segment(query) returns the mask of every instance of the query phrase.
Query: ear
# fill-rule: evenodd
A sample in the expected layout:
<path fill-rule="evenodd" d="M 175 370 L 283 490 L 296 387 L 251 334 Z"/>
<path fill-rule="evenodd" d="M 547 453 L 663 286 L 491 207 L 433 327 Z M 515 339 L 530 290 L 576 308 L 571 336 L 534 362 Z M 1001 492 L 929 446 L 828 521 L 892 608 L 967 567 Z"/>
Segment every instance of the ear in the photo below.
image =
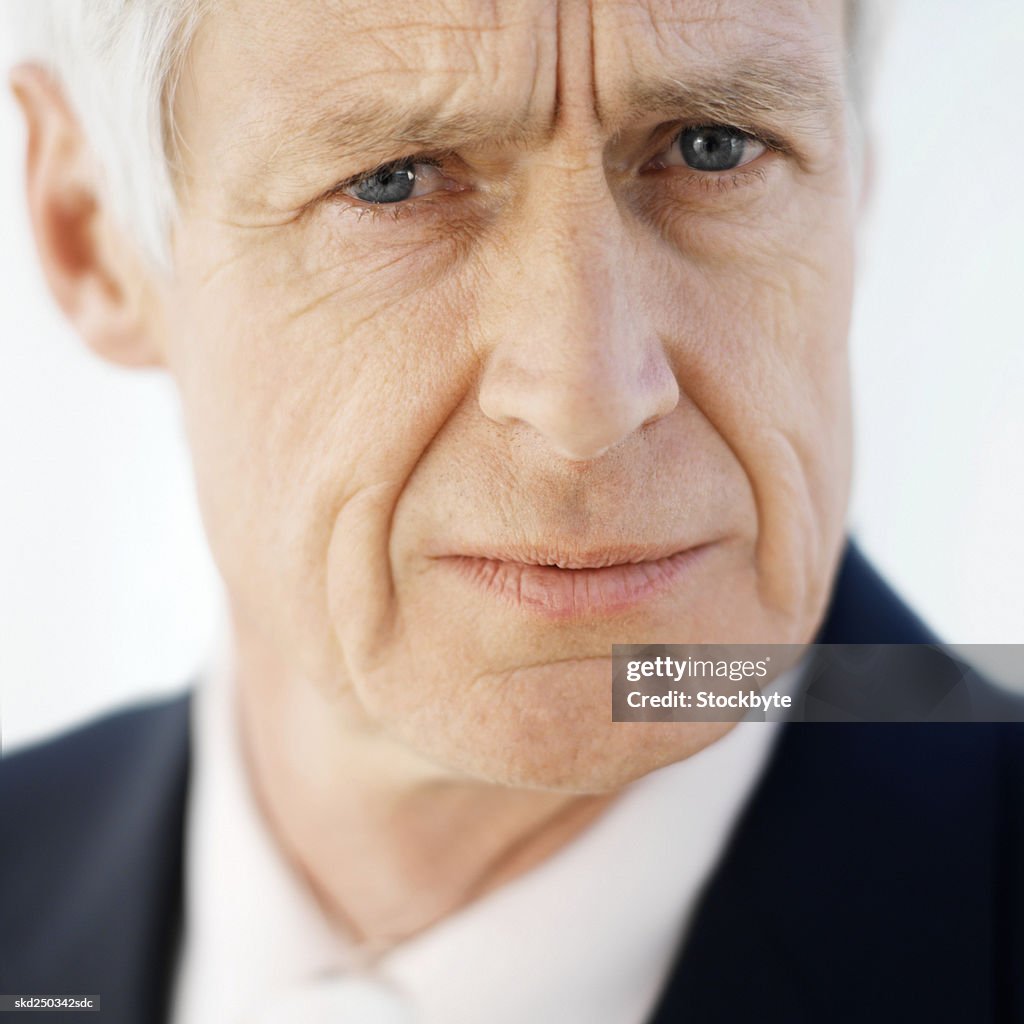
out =
<path fill-rule="evenodd" d="M 151 366 L 163 364 L 155 321 L 156 293 L 143 258 L 116 221 L 102 185 L 102 177 L 85 136 L 56 82 L 42 67 L 22 64 L 11 71 L 11 88 L 23 112 L 27 127 L 26 188 L 29 214 L 44 275 L 57 302 L 90 348 L 102 357 L 124 366 Z"/>

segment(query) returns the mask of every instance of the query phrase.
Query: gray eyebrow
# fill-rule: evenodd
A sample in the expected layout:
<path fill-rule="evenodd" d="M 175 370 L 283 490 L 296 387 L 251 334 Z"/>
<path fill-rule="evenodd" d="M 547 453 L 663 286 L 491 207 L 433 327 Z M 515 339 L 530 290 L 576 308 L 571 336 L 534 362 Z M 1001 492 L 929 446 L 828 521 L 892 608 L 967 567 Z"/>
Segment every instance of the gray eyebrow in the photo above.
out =
<path fill-rule="evenodd" d="M 382 150 L 404 149 L 426 151 L 455 150 L 476 145 L 504 143 L 519 146 L 544 143 L 552 135 L 553 127 L 547 118 L 523 117 L 515 114 L 481 110 L 446 111 L 439 106 L 422 108 L 401 108 L 373 99 L 355 101 L 349 108 L 332 108 L 294 126 L 295 147 L 285 143 L 276 149 L 275 158 L 287 157 L 292 149 L 300 151 L 321 150 L 336 153 L 375 153 Z"/>
<path fill-rule="evenodd" d="M 693 119 L 753 129 L 786 122 L 800 128 L 821 130 L 827 128 L 844 108 L 842 78 L 837 70 L 815 60 L 802 59 L 798 62 L 775 57 L 758 56 L 730 64 L 724 69 L 697 69 L 676 77 L 652 77 L 634 83 L 627 92 L 623 105 L 615 104 L 613 117 L 617 121 L 627 122 L 644 117 L 664 115 L 665 119 Z M 602 121 L 612 115 L 613 111 L 604 111 Z"/>
<path fill-rule="evenodd" d="M 824 132 L 843 105 L 842 79 L 826 66 L 811 60 L 794 61 L 760 55 L 718 67 L 689 69 L 677 77 L 653 76 L 634 82 L 611 108 L 597 111 L 602 124 L 612 132 L 619 126 L 660 116 L 663 120 L 689 120 L 727 124 L 763 133 L 778 125 L 780 136 L 769 140 L 785 149 L 784 128 Z M 553 135 L 558 112 L 525 114 L 510 110 L 446 110 L 444 97 L 424 104 L 405 105 L 373 97 L 352 97 L 348 102 L 291 118 L 283 139 L 267 157 L 267 164 L 284 170 L 318 155 L 359 154 L 371 162 L 409 152 L 453 151 L 474 146 L 509 144 L 520 148 L 545 144 Z"/>

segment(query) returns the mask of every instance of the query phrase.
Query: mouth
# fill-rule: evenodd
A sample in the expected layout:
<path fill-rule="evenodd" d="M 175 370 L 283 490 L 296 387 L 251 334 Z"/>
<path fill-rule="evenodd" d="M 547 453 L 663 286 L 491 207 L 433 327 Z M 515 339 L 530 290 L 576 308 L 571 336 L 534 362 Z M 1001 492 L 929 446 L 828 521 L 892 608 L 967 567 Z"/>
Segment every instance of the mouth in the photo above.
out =
<path fill-rule="evenodd" d="M 690 575 L 711 544 L 699 544 L 684 548 L 607 548 L 570 556 L 534 549 L 528 550 L 477 551 L 440 556 L 437 560 L 479 591 L 490 595 L 516 608 L 556 621 L 601 618 L 624 613 L 671 591 Z"/>

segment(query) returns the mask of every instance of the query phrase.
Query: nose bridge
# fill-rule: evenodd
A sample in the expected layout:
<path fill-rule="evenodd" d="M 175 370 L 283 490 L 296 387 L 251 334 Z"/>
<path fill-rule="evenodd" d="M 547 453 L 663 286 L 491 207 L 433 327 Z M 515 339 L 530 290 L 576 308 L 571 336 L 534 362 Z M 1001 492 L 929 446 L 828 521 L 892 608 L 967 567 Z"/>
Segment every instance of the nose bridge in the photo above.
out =
<path fill-rule="evenodd" d="M 678 400 L 678 387 L 645 307 L 638 255 L 601 168 L 575 162 L 569 167 L 552 162 L 538 176 L 518 215 L 516 237 L 510 240 L 518 258 L 509 262 L 510 273 L 502 280 L 501 312 L 481 385 L 480 404 L 486 415 L 501 423 L 517 422 L 534 428 L 558 454 L 574 459 L 593 458 L 623 440 L 641 425 L 670 411 Z"/>
<path fill-rule="evenodd" d="M 606 189 L 603 194 L 592 182 L 584 182 L 579 175 L 580 194 L 570 194 L 542 204 L 532 218 L 533 242 L 522 248 L 533 260 L 531 271 L 537 292 L 544 297 L 552 328 L 557 324 L 561 332 L 559 343 L 550 350 L 553 355 L 585 354 L 594 357 L 624 356 L 629 354 L 630 346 L 604 344 L 604 333 L 613 333 L 619 319 L 628 327 L 628 308 L 630 301 L 624 232 L 613 198 Z"/>

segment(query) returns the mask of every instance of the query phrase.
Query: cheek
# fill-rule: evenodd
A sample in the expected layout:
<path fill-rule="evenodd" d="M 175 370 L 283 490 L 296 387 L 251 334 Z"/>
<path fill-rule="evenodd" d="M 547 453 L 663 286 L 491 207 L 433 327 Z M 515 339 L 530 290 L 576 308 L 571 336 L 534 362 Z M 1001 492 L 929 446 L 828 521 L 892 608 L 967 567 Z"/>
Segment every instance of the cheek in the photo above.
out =
<path fill-rule="evenodd" d="M 305 675 L 334 680 L 344 674 L 331 619 L 330 593 L 344 590 L 363 600 L 387 587 L 386 558 L 388 513 L 414 464 L 464 389 L 458 369 L 465 360 L 453 311 L 466 306 L 427 289 L 388 304 L 387 267 L 371 275 L 346 273 L 345 265 L 325 258 L 317 273 L 304 274 L 309 265 L 258 250 L 250 260 L 230 261 L 211 278 L 182 275 L 172 334 L 179 342 L 170 356 L 190 439 L 202 513 L 213 554 L 225 579 L 234 611 L 277 648 L 301 660 Z"/>
<path fill-rule="evenodd" d="M 474 513 L 514 530 L 524 511 L 504 496 L 530 494 L 514 452 L 496 443 L 473 398 L 487 339 L 478 335 L 491 289 L 484 268 L 471 266 L 455 242 L 424 248 L 342 247 L 328 232 L 282 246 L 270 241 L 206 274 L 183 277 L 171 364 L 181 390 L 208 534 L 234 604 L 301 671 L 326 687 L 354 689 L 362 706 L 416 747 L 428 737 L 439 760 L 447 748 L 475 756 L 483 746 L 494 753 L 493 772 L 526 751 L 537 763 L 518 766 L 519 777 L 552 777 L 565 715 L 594 726 L 576 730 L 583 746 L 568 760 L 599 763 L 607 742 L 607 672 L 584 667 L 508 688 L 487 679 L 484 643 L 500 645 L 504 666 L 605 652 L 611 636 L 581 633 L 574 651 L 554 637 L 551 649 L 469 601 L 444 603 L 395 551 L 403 542 L 400 498 L 416 496 L 415 513 L 432 524 Z M 848 240 L 841 229 L 825 235 L 794 216 L 784 232 L 768 235 L 748 223 L 723 224 L 714 238 L 695 231 L 671 258 L 653 257 L 643 307 L 654 311 L 696 428 L 678 410 L 663 433 L 665 481 L 689 481 L 682 495 L 718 495 L 695 506 L 754 547 L 754 561 L 736 544 L 715 563 L 715 584 L 661 621 L 638 624 L 666 635 L 691 613 L 695 639 L 748 622 L 752 635 L 798 640 L 828 571 L 826 549 L 837 546 L 843 505 L 835 482 L 844 454 L 845 346 L 849 292 Z M 629 776 L 639 762 L 635 745 L 622 740 L 620 771 Z M 625 466 L 616 493 L 635 494 L 637 466 Z M 622 535 L 636 526 L 636 510 L 622 506 Z M 680 471 L 679 453 L 694 460 L 693 472 Z M 523 744 L 520 726 L 536 739 Z"/>
<path fill-rule="evenodd" d="M 847 342 L 852 291 L 852 231 L 842 204 L 815 204 L 817 216 L 800 209 L 776 220 L 787 227 L 768 236 L 745 230 L 728 234 L 710 265 L 687 269 L 691 290 L 701 297 L 691 334 L 680 341 L 683 386 L 733 450 L 751 484 L 757 508 L 756 560 L 761 598 L 769 608 L 796 621 L 802 633 L 820 609 L 843 532 L 850 473 L 850 414 Z"/>

